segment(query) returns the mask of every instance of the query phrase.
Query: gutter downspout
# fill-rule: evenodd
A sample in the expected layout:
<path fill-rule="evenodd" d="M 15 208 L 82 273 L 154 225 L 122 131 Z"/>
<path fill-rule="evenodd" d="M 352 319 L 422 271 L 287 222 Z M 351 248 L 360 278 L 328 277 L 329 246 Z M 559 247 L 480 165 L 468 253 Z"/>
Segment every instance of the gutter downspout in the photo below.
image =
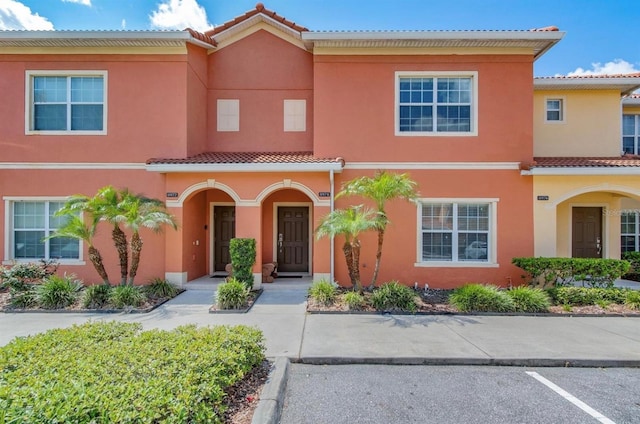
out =
<path fill-rule="evenodd" d="M 333 283 L 335 281 L 334 278 L 335 273 L 334 272 L 335 261 L 334 252 L 334 236 L 331 236 L 330 241 L 330 283 Z M 330 177 L 330 213 L 334 212 L 334 171 L 332 168 L 329 175 Z"/>

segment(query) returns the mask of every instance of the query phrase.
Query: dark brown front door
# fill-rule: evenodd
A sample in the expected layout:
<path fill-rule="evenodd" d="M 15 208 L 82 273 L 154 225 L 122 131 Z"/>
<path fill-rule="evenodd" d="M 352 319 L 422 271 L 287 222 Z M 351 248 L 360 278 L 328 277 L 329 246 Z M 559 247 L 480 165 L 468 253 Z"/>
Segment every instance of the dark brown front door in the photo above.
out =
<path fill-rule="evenodd" d="M 602 257 L 602 208 L 598 207 L 572 207 L 572 257 L 585 258 L 598 258 Z"/>
<path fill-rule="evenodd" d="M 277 252 L 278 272 L 294 272 L 307 273 L 309 270 L 309 211 L 308 207 L 278 207 L 278 234 L 276 234 L 276 244 Z"/>
<path fill-rule="evenodd" d="M 229 252 L 229 241 L 235 237 L 235 206 L 214 206 L 214 271 L 224 271 L 226 264 L 231 263 Z"/>

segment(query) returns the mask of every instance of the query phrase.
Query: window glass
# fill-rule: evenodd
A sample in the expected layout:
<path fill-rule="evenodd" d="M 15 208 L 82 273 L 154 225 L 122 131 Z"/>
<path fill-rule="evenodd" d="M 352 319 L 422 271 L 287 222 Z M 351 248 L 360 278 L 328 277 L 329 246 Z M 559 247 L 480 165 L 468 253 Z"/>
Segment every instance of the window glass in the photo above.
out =
<path fill-rule="evenodd" d="M 563 121 L 563 110 L 562 112 L 563 105 L 563 101 L 560 99 L 551 99 L 546 101 L 546 117 L 547 121 Z"/>

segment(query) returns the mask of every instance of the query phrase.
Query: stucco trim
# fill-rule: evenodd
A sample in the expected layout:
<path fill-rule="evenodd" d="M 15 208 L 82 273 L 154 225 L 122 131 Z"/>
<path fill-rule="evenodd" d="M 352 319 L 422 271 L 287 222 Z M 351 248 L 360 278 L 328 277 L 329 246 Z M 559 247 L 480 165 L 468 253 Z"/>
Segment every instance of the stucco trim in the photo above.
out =
<path fill-rule="evenodd" d="M 284 180 L 279 182 L 271 184 L 263 189 L 258 195 L 255 200 L 256 203 L 261 204 L 266 198 L 268 196 L 275 191 L 285 188 L 290 188 L 295 189 L 302 192 L 308 196 L 312 202 L 314 206 L 321 206 L 325 203 L 329 204 L 329 200 L 324 201 L 319 199 L 314 191 L 308 187 L 301 183 L 289 180 Z"/>
<path fill-rule="evenodd" d="M 237 206 L 242 203 L 243 203 L 238 194 L 230 187 L 213 179 L 209 179 L 209 180 L 197 183 L 190 186 L 183 190 L 180 196 L 177 200 L 166 200 L 166 207 L 182 207 L 185 201 L 194 193 L 206 189 L 210 189 L 212 188 L 221 190 L 231 197 Z"/>
<path fill-rule="evenodd" d="M 567 167 L 563 168 L 557 167 L 559 168 L 535 168 L 528 170 L 522 170 L 520 175 L 547 176 L 576 176 L 599 175 L 640 175 L 640 167 Z"/>
<path fill-rule="evenodd" d="M 372 169 L 425 170 L 520 170 L 520 162 L 347 162 L 343 169 Z"/>
<path fill-rule="evenodd" d="M 341 172 L 342 168 L 342 164 L 338 162 L 329 162 L 325 163 L 254 163 L 250 164 L 236 163 L 214 164 L 146 164 L 146 170 L 151 172 L 172 173 L 178 172 L 182 173 L 189 172 L 287 172 L 317 172 L 334 170 L 336 172 Z"/>
<path fill-rule="evenodd" d="M 548 209 L 555 209 L 559 204 L 576 196 L 583 194 L 595 192 L 602 192 L 617 193 L 635 196 L 636 198 L 640 198 L 640 188 L 636 188 L 625 186 L 609 184 L 610 183 L 603 183 L 601 184 L 588 186 L 577 188 L 566 193 L 544 206 Z"/>
<path fill-rule="evenodd" d="M 82 163 L 64 163 L 42 162 L 0 162 L 0 169 L 11 169 L 32 170 L 36 169 L 59 170 L 83 170 L 87 169 L 94 170 L 145 170 L 147 166 L 143 163 L 92 163 L 88 162 Z"/>

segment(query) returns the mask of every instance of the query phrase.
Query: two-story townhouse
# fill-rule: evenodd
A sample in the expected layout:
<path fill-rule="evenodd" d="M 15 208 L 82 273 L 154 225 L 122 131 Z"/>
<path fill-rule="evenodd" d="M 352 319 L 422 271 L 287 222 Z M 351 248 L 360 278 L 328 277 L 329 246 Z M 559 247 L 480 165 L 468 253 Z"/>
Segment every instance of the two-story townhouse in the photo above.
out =
<path fill-rule="evenodd" d="M 636 217 L 624 212 L 638 208 L 640 191 L 640 159 L 637 155 L 637 139 L 632 134 L 638 110 L 629 94 L 640 87 L 640 74 L 569 77 L 556 77 L 536 78 L 534 82 L 534 162 L 523 167 L 522 174 L 533 177 L 535 256 L 620 258 L 621 251 L 631 250 L 632 237 L 628 232 L 635 232 L 637 227 L 630 228 L 631 221 L 635 222 Z"/>
<path fill-rule="evenodd" d="M 521 272 L 510 263 L 513 256 L 531 256 L 534 252 L 534 178 L 521 173 L 522 164 L 534 163 L 534 61 L 564 36 L 556 29 L 512 31 L 312 32 L 257 4 L 256 8 L 202 35 L 193 31 L 162 32 L 64 33 L 21 32 L 0 34 L 0 61 L 6 70 L 2 89 L 11 94 L 0 102 L 0 118 L 4 124 L 0 140 L 10 154 L 2 157 L 0 167 L 5 262 L 55 256 L 67 264 L 66 268 L 91 281 L 92 269 L 82 262 L 87 247 L 79 243 L 70 248 L 41 240 L 41 236 L 54 229 L 56 220 L 49 217 L 65 196 L 75 193 L 91 194 L 107 183 L 164 199 L 180 226 L 146 244 L 143 276 L 163 275 L 181 284 L 204 275 L 222 273 L 228 260 L 228 240 L 234 236 L 257 239 L 256 281 L 260 279 L 260 263 L 277 261 L 279 273 L 349 281 L 340 247 L 342 240 L 314 240 L 313 229 L 329 211 L 363 200 L 333 197 L 344 182 L 361 175 L 372 175 L 380 169 L 409 173 L 419 186 L 420 198 L 417 204 L 395 201 L 387 207 L 392 223 L 386 235 L 380 281 L 426 282 L 436 287 L 452 287 L 472 280 L 502 284 L 518 280 Z M 363 235 L 363 281 L 371 278 L 376 246 L 375 234 Z M 96 242 L 108 244 L 108 233 Z M 62 257 L 65 247 L 72 257 Z"/>

